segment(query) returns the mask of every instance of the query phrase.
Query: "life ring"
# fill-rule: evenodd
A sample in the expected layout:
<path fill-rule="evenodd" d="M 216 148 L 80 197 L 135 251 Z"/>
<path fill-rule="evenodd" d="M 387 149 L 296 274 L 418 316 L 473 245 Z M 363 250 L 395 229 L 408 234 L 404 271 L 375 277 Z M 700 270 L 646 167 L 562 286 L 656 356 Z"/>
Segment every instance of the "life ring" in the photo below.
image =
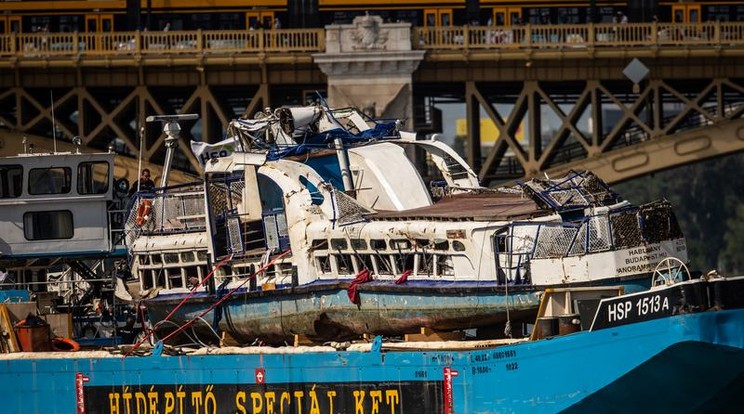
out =
<path fill-rule="evenodd" d="M 52 338 L 52 349 L 57 352 L 76 352 L 80 350 L 80 346 L 79 343 L 71 339 L 59 337 Z"/>
<path fill-rule="evenodd" d="M 139 227 L 145 224 L 150 217 L 150 214 L 152 210 L 152 201 L 148 199 L 144 199 L 140 204 L 137 211 L 137 216 L 135 221 L 135 225 Z"/>

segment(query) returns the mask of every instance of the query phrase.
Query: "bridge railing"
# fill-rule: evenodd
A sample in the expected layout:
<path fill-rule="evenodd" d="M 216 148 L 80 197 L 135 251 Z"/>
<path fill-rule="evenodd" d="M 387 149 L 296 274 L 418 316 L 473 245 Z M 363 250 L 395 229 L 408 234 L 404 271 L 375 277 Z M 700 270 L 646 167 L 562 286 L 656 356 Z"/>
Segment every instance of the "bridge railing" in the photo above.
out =
<path fill-rule="evenodd" d="M 699 46 L 744 46 L 744 23 L 736 22 L 710 22 L 708 23 L 641 23 L 619 24 L 545 25 L 530 25 L 506 27 L 489 26 L 417 27 L 413 29 L 414 48 L 429 50 L 495 49 L 519 49 L 523 48 L 552 49 L 611 47 L 676 47 Z"/>
<path fill-rule="evenodd" d="M 556 25 L 530 25 L 506 27 L 488 26 L 416 27 L 412 30 L 413 48 L 433 51 L 493 49 L 564 49 L 630 47 L 735 47 L 744 46 L 744 22 L 712 22 L 708 23 L 651 23 Z M 149 32 L 145 31 L 90 34 L 86 33 L 38 33 L 8 34 L 0 36 L 0 57 L 33 58 L 87 56 L 207 54 L 300 53 L 325 51 L 325 29 L 283 29 L 282 30 L 190 31 Z"/>
<path fill-rule="evenodd" d="M 44 33 L 12 34 L 0 36 L 0 56 L 35 57 L 96 56 L 135 55 L 206 54 L 317 52 L 325 50 L 325 31 L 321 29 L 288 29 L 282 30 L 220 31 L 185 31 L 151 32 L 144 31 L 103 33 Z"/>

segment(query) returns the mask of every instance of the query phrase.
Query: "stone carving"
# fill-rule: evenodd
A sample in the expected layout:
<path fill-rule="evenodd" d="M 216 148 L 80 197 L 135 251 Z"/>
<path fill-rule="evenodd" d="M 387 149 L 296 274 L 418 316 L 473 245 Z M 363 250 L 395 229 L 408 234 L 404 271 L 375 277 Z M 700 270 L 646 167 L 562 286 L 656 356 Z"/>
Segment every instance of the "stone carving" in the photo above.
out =
<path fill-rule="evenodd" d="M 384 49 L 388 34 L 387 31 L 381 31 L 380 27 L 383 22 L 381 16 L 371 16 L 367 14 L 364 16 L 356 17 L 353 22 L 353 25 L 356 26 L 355 30 L 351 33 L 351 37 L 354 42 L 353 49 L 358 50 L 371 50 Z"/>

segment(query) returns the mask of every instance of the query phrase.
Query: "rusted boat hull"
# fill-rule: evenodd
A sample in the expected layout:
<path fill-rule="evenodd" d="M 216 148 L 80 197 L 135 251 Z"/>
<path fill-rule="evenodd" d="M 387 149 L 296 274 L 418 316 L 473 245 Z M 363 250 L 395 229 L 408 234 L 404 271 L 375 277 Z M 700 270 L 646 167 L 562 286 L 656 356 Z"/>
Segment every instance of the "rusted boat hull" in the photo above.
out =
<path fill-rule="evenodd" d="M 420 332 L 421 328 L 443 331 L 490 328 L 495 332 L 503 332 L 507 319 L 513 324 L 533 323 L 543 287 L 496 286 L 415 284 L 403 286 L 379 282 L 372 282 L 357 286 L 358 303 L 352 302 L 348 291 L 349 283 L 344 282 L 250 292 L 238 291 L 220 305 L 215 307 L 221 295 L 194 295 L 181 305 L 184 295 L 171 295 L 153 298 L 145 302 L 151 320 L 163 321 L 173 309 L 179 308 L 167 323 L 160 323 L 160 336 L 195 319 L 195 323 L 185 332 L 199 335 L 203 340 L 216 339 L 219 331 L 224 331 L 241 343 L 252 343 L 257 340 L 268 344 L 280 344 L 292 341 L 296 335 L 323 342 L 357 338 L 364 334 L 393 336 Z M 623 285 L 627 293 L 648 289 L 648 278 L 621 281 L 617 280 L 607 281 L 607 285 Z"/>

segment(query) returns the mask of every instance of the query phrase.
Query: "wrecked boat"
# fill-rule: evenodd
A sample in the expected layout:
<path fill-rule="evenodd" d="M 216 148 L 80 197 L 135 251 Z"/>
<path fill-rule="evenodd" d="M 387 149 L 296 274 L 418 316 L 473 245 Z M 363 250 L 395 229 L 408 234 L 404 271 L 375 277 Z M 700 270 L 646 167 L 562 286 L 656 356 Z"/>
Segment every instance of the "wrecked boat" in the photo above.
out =
<path fill-rule="evenodd" d="M 547 288 L 532 338 L 459 341 L 401 342 L 389 338 L 321 346 L 261 346 L 188 349 L 157 346 L 143 352 L 147 357 L 100 351 L 57 353 L 0 354 L 3 410 L 11 413 L 40 412 L 105 414 L 124 413 L 248 413 L 311 412 L 326 413 L 419 412 L 443 414 L 482 412 L 542 412 L 546 413 L 613 412 L 723 413 L 740 412 L 740 391 L 744 385 L 744 278 L 725 278 L 709 273 L 703 278 L 690 279 L 676 270 L 659 274 L 651 290 L 623 295 L 621 287 Z"/>
<path fill-rule="evenodd" d="M 415 134 L 401 131 L 399 122 L 375 122 L 354 109 L 332 110 L 319 107 L 269 109 L 254 119 L 234 121 L 228 130 L 241 150 L 206 162 L 203 182 L 137 195 L 125 229 L 139 291 L 134 298 L 142 301 L 162 338 L 185 326 L 196 342 L 218 340 L 224 332 L 240 343 L 258 342 L 277 344 L 301 338 L 317 341 L 337 340 L 365 335 L 400 335 L 426 328 L 437 331 L 476 330 L 478 337 L 511 336 L 512 323 L 533 322 L 543 290 L 550 287 L 622 285 L 627 293 L 648 289 L 650 273 L 661 260 L 671 255 L 687 260 L 686 243 L 669 203 L 663 200 L 637 207 L 624 200 L 590 172 L 572 172 L 563 177 L 528 181 L 509 188 L 494 189 L 481 187 L 473 170 L 446 144 L 433 140 L 417 140 Z M 426 183 L 408 154 L 413 149 L 425 151 L 442 178 Z"/>

